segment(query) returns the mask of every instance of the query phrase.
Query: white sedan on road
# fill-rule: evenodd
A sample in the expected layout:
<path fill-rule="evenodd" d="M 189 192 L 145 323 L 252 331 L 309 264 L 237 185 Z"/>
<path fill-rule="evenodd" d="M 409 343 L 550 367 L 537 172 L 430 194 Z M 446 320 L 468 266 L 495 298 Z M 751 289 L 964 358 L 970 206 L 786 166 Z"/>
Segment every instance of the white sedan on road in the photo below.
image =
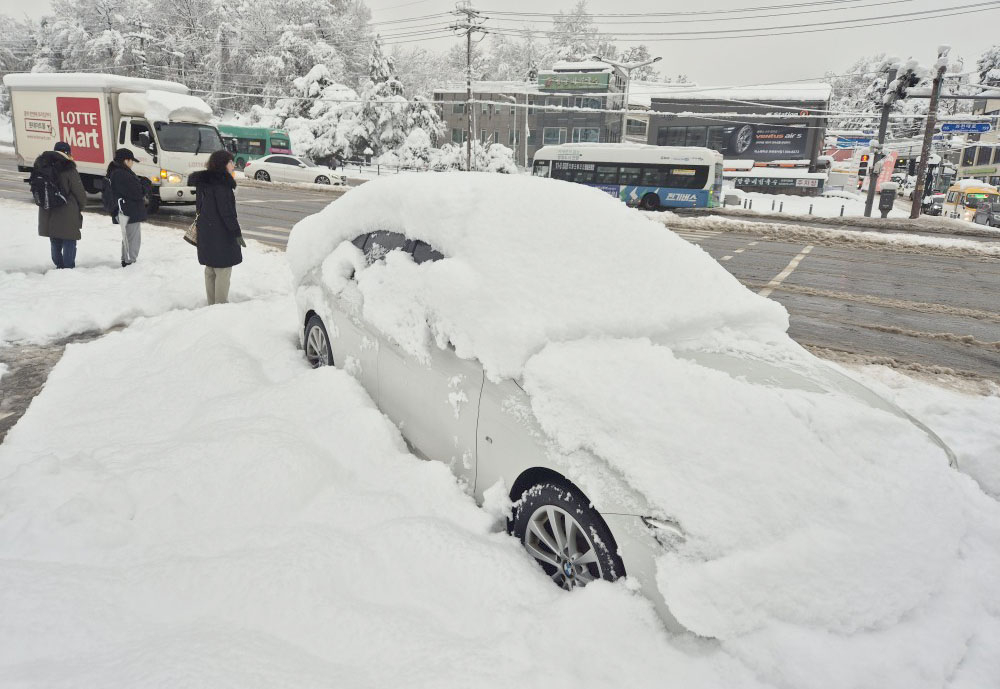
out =
<path fill-rule="evenodd" d="M 353 373 L 417 455 L 446 463 L 474 498 L 507 518 L 508 528 L 552 580 L 565 589 L 626 576 L 653 600 L 666 623 L 719 639 L 773 622 L 824 630 L 888 627 L 946 587 L 926 554 L 955 551 L 964 531 L 952 488 L 965 477 L 952 470 L 954 455 L 935 434 L 897 407 L 805 351 L 787 336 L 788 316 L 782 305 L 750 292 L 702 250 L 597 190 L 560 181 L 481 173 L 413 173 L 369 182 L 294 226 L 288 246 L 305 357 L 314 366 L 335 365 Z"/>
<path fill-rule="evenodd" d="M 319 166 L 306 158 L 283 154 L 273 154 L 247 163 L 243 171 L 247 177 L 262 181 L 312 183 L 326 185 L 346 185 L 347 181 L 346 176 L 335 171 L 329 167 Z"/>

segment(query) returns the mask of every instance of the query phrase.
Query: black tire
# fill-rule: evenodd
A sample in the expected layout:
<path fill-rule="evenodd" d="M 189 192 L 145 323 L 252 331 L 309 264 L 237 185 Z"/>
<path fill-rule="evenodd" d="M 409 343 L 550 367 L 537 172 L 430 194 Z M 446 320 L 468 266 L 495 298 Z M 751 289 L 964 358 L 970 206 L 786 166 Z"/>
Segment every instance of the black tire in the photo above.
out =
<path fill-rule="evenodd" d="M 315 184 L 326 185 L 330 185 L 331 183 L 330 178 L 324 175 L 319 175 L 315 180 Z"/>
<path fill-rule="evenodd" d="M 730 138 L 728 147 L 731 154 L 737 155 L 741 155 L 747 152 L 753 144 L 755 139 L 755 133 L 753 125 L 749 124 L 743 124 L 735 128 Z"/>
<path fill-rule="evenodd" d="M 652 211 L 657 211 L 660 207 L 660 201 L 658 195 L 654 193 L 647 193 L 640 201 L 640 207 L 645 210 Z"/>
<path fill-rule="evenodd" d="M 260 181 L 269 182 L 271 178 L 270 179 L 269 173 L 265 170 L 260 170 L 255 173 L 254 178 Z"/>
<path fill-rule="evenodd" d="M 99 194 L 102 192 L 103 180 L 102 178 L 96 178 L 89 176 L 81 176 L 82 184 L 86 193 L 91 194 Z"/>
<path fill-rule="evenodd" d="M 508 524 L 508 530 L 519 539 L 529 553 L 557 585 L 568 590 L 578 587 L 598 578 L 613 581 L 625 575 L 624 563 L 617 554 L 617 546 L 609 528 L 598 512 L 590 506 L 589 502 L 571 483 L 554 479 L 528 488 L 516 503 L 513 518 Z M 556 535 L 553 523 L 563 532 Z M 573 519 L 574 526 L 570 527 L 566 517 Z M 563 544 L 562 553 L 557 549 Z"/>
<path fill-rule="evenodd" d="M 152 214 L 157 213 L 160 208 L 161 204 L 161 200 L 159 196 L 150 195 L 146 201 L 147 213 Z"/>
<path fill-rule="evenodd" d="M 317 368 L 334 365 L 330 344 L 330 339 L 327 331 L 320 317 L 313 314 L 308 320 L 305 327 L 304 348 L 306 359 L 313 368 Z"/>

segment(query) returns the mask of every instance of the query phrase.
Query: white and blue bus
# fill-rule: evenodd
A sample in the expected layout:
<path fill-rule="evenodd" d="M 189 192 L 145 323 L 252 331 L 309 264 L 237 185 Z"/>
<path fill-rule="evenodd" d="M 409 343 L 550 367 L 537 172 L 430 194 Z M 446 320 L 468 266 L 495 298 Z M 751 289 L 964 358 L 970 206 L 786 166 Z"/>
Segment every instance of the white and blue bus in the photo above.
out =
<path fill-rule="evenodd" d="M 543 147 L 536 152 L 533 161 L 533 174 L 597 187 L 630 205 L 644 209 L 714 207 L 721 204 L 723 176 L 723 155 L 713 150 L 699 147 L 672 147 L 636 144 L 573 143 Z"/>

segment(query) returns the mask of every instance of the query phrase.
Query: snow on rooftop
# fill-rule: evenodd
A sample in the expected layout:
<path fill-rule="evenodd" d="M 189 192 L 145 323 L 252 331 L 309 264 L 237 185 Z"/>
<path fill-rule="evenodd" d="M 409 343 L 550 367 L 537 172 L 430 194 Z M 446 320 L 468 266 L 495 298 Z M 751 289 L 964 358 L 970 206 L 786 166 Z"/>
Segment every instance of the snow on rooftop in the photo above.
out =
<path fill-rule="evenodd" d="M 152 90 L 142 93 L 122 93 L 119 98 L 119 108 L 125 114 L 142 115 L 152 122 L 184 121 L 189 122 L 209 122 L 213 114 L 211 108 L 199 97 L 178 93 L 174 93 L 156 90 Z"/>
<path fill-rule="evenodd" d="M 530 94 L 540 93 L 536 83 L 520 81 L 473 81 L 472 86 L 472 94 L 508 93 L 515 94 L 532 93 Z M 432 91 L 435 93 L 466 93 L 466 84 L 462 82 L 456 82 L 437 87 Z"/>
<path fill-rule="evenodd" d="M 760 102 L 780 101 L 825 102 L 831 98 L 832 89 L 829 84 L 817 83 L 778 84 L 762 86 L 710 87 L 693 84 L 669 84 L 636 80 L 631 83 L 629 104 L 650 108 L 653 100 L 688 101 L 722 100 Z"/>
<path fill-rule="evenodd" d="M 589 61 L 583 60 L 581 61 L 558 61 L 553 64 L 550 70 L 542 70 L 542 73 L 549 72 L 568 72 L 585 71 L 592 72 L 594 71 L 607 72 L 613 71 L 613 67 L 607 63 L 593 60 Z"/>
<path fill-rule="evenodd" d="M 81 88 L 105 89 L 121 91 L 139 91 L 156 90 L 175 93 L 186 94 L 190 91 L 185 85 L 175 82 L 130 77 L 108 74 L 86 73 L 37 73 L 6 74 L 2 82 L 9 87 L 31 88 L 38 87 L 83 89 Z"/>

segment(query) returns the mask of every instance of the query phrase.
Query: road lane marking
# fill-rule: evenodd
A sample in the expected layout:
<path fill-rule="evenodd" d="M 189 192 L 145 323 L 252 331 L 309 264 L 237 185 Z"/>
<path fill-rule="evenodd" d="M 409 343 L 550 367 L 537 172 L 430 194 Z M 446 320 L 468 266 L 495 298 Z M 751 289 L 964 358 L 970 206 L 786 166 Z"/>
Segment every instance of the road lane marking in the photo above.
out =
<path fill-rule="evenodd" d="M 727 261 L 733 258 L 733 255 L 728 255 L 721 257 L 720 261 Z"/>
<path fill-rule="evenodd" d="M 757 293 L 761 296 L 767 297 L 794 271 L 805 256 L 811 252 L 813 245 L 807 245 L 797 256 L 793 258 L 783 271 L 782 271 L 761 290 Z"/>
<path fill-rule="evenodd" d="M 738 254 L 742 253 L 746 250 L 743 248 L 739 249 L 738 249 L 733 253 Z"/>
<path fill-rule="evenodd" d="M 756 241 L 751 241 L 748 246 L 754 246 L 758 244 L 758 242 Z"/>

